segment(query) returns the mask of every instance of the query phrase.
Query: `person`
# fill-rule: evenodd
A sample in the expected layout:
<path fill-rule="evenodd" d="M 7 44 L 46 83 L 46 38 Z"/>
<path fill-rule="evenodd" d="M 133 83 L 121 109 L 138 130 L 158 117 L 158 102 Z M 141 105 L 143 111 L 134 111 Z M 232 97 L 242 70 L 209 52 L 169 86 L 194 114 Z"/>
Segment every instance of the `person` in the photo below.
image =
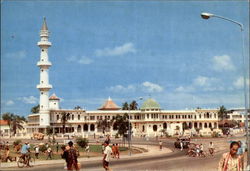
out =
<path fill-rule="evenodd" d="M 77 157 L 77 153 L 74 147 L 73 148 L 73 143 L 74 142 L 70 141 L 68 143 L 69 148 L 68 149 L 66 148 L 63 154 L 64 159 L 65 158 L 67 165 L 67 170 L 74 170 L 72 169 L 78 170 L 80 169 L 78 163 Z"/>
<path fill-rule="evenodd" d="M 244 167 L 243 161 L 244 161 L 242 156 L 241 155 L 237 155 L 238 148 L 240 147 L 239 143 L 235 141 L 233 141 L 230 145 L 230 151 L 226 153 L 223 154 L 219 162 L 218 171 L 243 171 L 243 167 Z"/>
<path fill-rule="evenodd" d="M 36 159 L 38 159 L 39 153 L 39 146 L 35 146 L 35 153 Z"/>
<path fill-rule="evenodd" d="M 59 150 L 59 145 L 57 141 L 56 146 L 57 154 Z"/>
<path fill-rule="evenodd" d="M 10 152 L 10 151 L 8 144 L 5 148 L 5 153 L 4 158 L 5 162 L 8 162 L 9 159 L 12 163 L 12 159 L 9 154 Z"/>
<path fill-rule="evenodd" d="M 181 152 L 183 149 L 183 142 L 184 141 L 180 140 L 180 144 Z"/>
<path fill-rule="evenodd" d="M 25 159 L 23 160 L 26 161 L 26 165 L 29 167 L 30 166 L 29 163 L 29 157 L 30 149 L 29 142 L 25 142 L 25 145 L 24 143 L 21 149 L 21 158 Z"/>
<path fill-rule="evenodd" d="M 162 149 L 162 141 L 159 141 L 159 145 L 161 151 Z"/>
<path fill-rule="evenodd" d="M 210 142 L 209 145 L 209 152 L 213 157 L 214 150 L 214 146 L 213 142 Z"/>
<path fill-rule="evenodd" d="M 106 171 L 110 171 L 111 170 L 109 166 L 110 159 L 111 153 L 112 155 L 112 150 L 109 146 L 109 142 L 107 141 L 104 142 L 105 149 L 103 153 L 104 154 L 103 157 L 103 167 Z"/>
<path fill-rule="evenodd" d="M 85 150 L 87 154 L 88 159 L 90 156 L 89 157 L 90 148 L 88 144 L 87 145 L 85 149 Z"/>
<path fill-rule="evenodd" d="M 244 153 L 242 148 L 242 144 L 241 141 L 238 141 L 239 147 L 237 153 L 237 155 L 243 155 Z"/>
<path fill-rule="evenodd" d="M 200 155 L 204 154 L 203 153 L 203 149 L 204 150 L 203 144 L 200 144 Z"/>
<path fill-rule="evenodd" d="M 198 157 L 200 154 L 200 148 L 199 144 L 196 144 L 195 148 L 196 146 L 196 156 Z"/>
<path fill-rule="evenodd" d="M 117 157 L 116 156 L 116 151 L 115 144 L 112 145 L 112 150 L 113 158 Z"/>
<path fill-rule="evenodd" d="M 48 155 L 46 160 L 48 160 L 50 158 L 52 161 L 52 151 L 51 147 L 48 147 L 47 151 Z"/>
<path fill-rule="evenodd" d="M 116 151 L 115 149 L 117 157 L 119 160 L 120 156 L 119 146 L 117 142 L 115 147 Z"/>

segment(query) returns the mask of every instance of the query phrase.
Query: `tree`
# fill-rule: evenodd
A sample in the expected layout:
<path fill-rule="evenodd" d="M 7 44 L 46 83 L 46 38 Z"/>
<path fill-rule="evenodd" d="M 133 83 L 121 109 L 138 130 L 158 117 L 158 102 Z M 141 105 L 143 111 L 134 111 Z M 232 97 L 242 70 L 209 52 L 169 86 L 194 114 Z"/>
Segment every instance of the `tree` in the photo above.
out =
<path fill-rule="evenodd" d="M 122 104 L 122 110 L 129 110 L 129 106 L 127 102 L 126 102 Z"/>
<path fill-rule="evenodd" d="M 128 132 L 129 128 L 129 122 L 128 117 L 129 117 L 127 113 L 122 116 L 118 114 L 114 119 L 113 123 L 114 121 L 114 123 L 117 127 L 118 132 L 117 133 L 122 136 L 124 137 L 127 132 Z"/>
<path fill-rule="evenodd" d="M 112 124 L 112 121 L 109 121 L 105 118 L 104 120 L 100 119 L 97 121 L 97 127 L 98 129 L 102 129 L 103 134 L 105 134 L 105 133 L 108 127 L 109 130 Z"/>
<path fill-rule="evenodd" d="M 221 120 L 225 120 L 223 119 L 227 118 L 227 112 L 226 108 L 222 105 L 223 106 L 220 106 L 218 114 L 218 116 Z"/>
<path fill-rule="evenodd" d="M 12 130 L 13 134 L 14 135 L 15 135 L 18 129 L 19 130 L 20 130 L 24 128 L 22 125 L 23 122 L 26 122 L 26 118 L 23 116 L 16 115 L 12 113 L 6 112 L 8 113 L 4 113 L 2 116 L 2 119 L 7 121 L 8 125 L 10 129 L 11 132 Z"/>
<path fill-rule="evenodd" d="M 51 142 L 51 135 L 53 135 L 53 128 L 51 126 L 47 126 L 46 129 L 46 133 L 48 136 L 48 141 Z"/>
<path fill-rule="evenodd" d="M 61 115 L 61 121 L 63 128 L 63 134 L 65 134 L 65 126 L 67 122 L 69 117 L 70 117 L 70 114 L 65 112 L 62 112 Z"/>
<path fill-rule="evenodd" d="M 31 112 L 34 113 L 39 113 L 40 109 L 40 105 L 39 104 L 31 108 Z"/>
<path fill-rule="evenodd" d="M 73 108 L 79 110 L 82 109 L 78 104 L 76 107 Z"/>
<path fill-rule="evenodd" d="M 130 106 L 130 110 L 137 110 L 138 109 L 138 105 L 136 101 L 134 100 L 130 103 L 129 108 Z"/>

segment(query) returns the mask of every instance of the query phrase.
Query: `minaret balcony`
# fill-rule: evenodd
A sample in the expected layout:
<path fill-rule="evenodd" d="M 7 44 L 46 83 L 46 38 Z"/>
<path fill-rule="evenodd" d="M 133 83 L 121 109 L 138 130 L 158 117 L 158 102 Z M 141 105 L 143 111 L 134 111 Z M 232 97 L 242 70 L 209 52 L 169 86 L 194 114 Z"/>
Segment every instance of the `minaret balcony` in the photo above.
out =
<path fill-rule="evenodd" d="M 51 62 L 47 61 L 39 61 L 38 63 L 37 61 L 37 66 L 51 66 L 52 65 Z"/>
<path fill-rule="evenodd" d="M 48 89 L 48 90 L 52 88 L 52 85 L 48 84 L 41 84 L 37 85 L 37 88 L 41 90 L 42 89 Z"/>
<path fill-rule="evenodd" d="M 36 44 L 39 46 L 51 46 L 52 45 L 51 42 L 45 41 L 41 41 Z"/>

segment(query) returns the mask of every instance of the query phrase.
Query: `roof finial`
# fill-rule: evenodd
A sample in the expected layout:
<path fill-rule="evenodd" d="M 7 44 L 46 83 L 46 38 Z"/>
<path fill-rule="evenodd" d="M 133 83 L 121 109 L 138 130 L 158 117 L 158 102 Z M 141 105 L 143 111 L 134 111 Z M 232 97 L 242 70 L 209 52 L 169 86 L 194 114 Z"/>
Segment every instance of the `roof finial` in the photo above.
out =
<path fill-rule="evenodd" d="M 108 99 L 110 102 L 111 100 L 110 95 Z"/>
<path fill-rule="evenodd" d="M 43 20 L 43 24 L 41 30 L 48 30 L 48 28 L 46 22 L 46 17 L 44 15 Z"/>

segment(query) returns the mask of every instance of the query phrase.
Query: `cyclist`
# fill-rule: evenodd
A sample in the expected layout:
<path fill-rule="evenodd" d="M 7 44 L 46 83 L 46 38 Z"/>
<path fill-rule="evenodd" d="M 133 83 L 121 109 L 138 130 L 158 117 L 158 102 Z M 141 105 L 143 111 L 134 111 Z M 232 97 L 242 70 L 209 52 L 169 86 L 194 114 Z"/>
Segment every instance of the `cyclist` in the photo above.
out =
<path fill-rule="evenodd" d="M 30 147 L 29 142 L 25 142 L 25 145 L 24 143 L 21 149 L 21 158 L 23 158 L 27 166 L 30 166 L 29 163 Z"/>

